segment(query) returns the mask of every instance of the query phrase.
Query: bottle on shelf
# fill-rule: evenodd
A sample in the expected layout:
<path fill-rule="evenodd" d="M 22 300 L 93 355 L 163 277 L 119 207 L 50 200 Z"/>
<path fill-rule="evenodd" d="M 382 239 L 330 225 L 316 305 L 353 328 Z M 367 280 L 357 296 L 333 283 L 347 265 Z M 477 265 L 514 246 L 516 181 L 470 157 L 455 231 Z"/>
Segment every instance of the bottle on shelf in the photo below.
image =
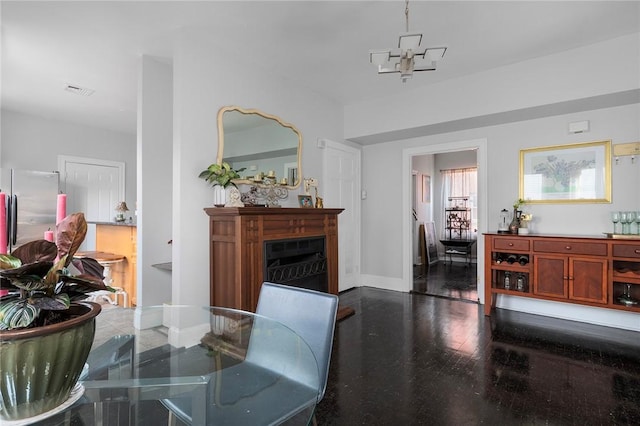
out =
<path fill-rule="evenodd" d="M 495 262 L 496 264 L 500 264 L 504 262 L 505 261 L 505 257 L 504 257 L 503 253 L 497 253 L 496 255 Z"/>
<path fill-rule="evenodd" d="M 518 263 L 523 266 L 529 263 L 529 256 L 527 255 L 520 255 L 518 258 Z"/>
<path fill-rule="evenodd" d="M 526 289 L 527 284 L 526 283 L 526 276 L 523 274 L 518 274 L 516 278 L 516 289 L 517 291 L 524 292 Z"/>
<path fill-rule="evenodd" d="M 511 287 L 511 275 L 509 272 L 505 272 L 504 277 L 504 282 L 503 280 L 504 288 L 505 290 L 509 290 Z"/>
<path fill-rule="evenodd" d="M 514 254 L 509 254 L 507 258 L 507 263 L 512 264 L 514 264 L 517 260 L 517 256 Z"/>

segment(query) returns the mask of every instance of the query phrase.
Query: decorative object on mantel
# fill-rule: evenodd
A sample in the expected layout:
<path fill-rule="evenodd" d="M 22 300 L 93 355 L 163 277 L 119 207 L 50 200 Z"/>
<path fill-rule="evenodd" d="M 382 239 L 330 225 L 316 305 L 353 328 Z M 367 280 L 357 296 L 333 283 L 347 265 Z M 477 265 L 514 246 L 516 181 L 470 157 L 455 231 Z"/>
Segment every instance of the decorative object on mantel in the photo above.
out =
<path fill-rule="evenodd" d="M 125 212 L 129 211 L 129 209 L 125 201 L 121 201 L 116 205 L 115 210 L 117 213 L 115 217 L 115 222 L 116 222 L 120 223 L 125 222 Z"/>
<path fill-rule="evenodd" d="M 409 0 L 405 1 L 405 34 L 400 35 L 398 44 L 399 52 L 392 53 L 391 49 L 373 50 L 369 50 L 370 60 L 371 63 L 378 66 L 378 74 L 399 73 L 403 83 L 412 78 L 413 72 L 420 71 L 436 71 L 437 62 L 444 57 L 447 47 L 433 47 L 420 49 L 420 45 L 423 35 L 419 33 L 409 34 Z M 395 63 L 390 62 L 393 57 Z"/>
<path fill-rule="evenodd" d="M 230 186 L 237 187 L 233 181 L 240 178 L 240 173 L 246 169 L 243 168 L 236 170 L 231 167 L 229 163 L 223 162 L 220 164 L 214 163 L 209 166 L 199 174 L 199 178 L 204 179 L 214 187 L 214 205 L 217 207 L 221 207 L 225 206 L 227 199 L 227 193 L 226 188 Z"/>
<path fill-rule="evenodd" d="M 226 204 L 225 202 L 225 207 L 244 207 L 244 203 L 241 200 L 241 194 L 238 188 L 236 187 L 232 187 L 228 189 L 228 196 L 229 194 Z"/>
<path fill-rule="evenodd" d="M 279 200 L 287 199 L 288 195 L 288 189 L 277 182 L 277 179 L 274 173 L 273 177 L 268 175 L 263 178 L 261 182 L 255 182 L 256 187 L 257 197 L 265 200 L 267 207 L 281 207 L 279 204 Z"/>
<path fill-rule="evenodd" d="M 305 195 L 311 195 L 310 190 L 311 187 L 317 188 L 318 186 L 318 182 L 316 178 L 305 178 L 303 182 L 304 184 L 304 191 Z"/>

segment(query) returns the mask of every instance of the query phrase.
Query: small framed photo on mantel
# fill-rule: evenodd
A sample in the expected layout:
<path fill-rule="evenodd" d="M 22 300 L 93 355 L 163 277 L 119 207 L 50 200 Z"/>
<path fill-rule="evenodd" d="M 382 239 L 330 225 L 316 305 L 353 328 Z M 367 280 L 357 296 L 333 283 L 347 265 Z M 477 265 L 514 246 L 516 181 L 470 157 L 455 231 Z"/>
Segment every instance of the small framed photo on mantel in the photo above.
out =
<path fill-rule="evenodd" d="M 304 208 L 312 208 L 314 207 L 313 202 L 311 195 L 298 195 L 299 207 Z"/>

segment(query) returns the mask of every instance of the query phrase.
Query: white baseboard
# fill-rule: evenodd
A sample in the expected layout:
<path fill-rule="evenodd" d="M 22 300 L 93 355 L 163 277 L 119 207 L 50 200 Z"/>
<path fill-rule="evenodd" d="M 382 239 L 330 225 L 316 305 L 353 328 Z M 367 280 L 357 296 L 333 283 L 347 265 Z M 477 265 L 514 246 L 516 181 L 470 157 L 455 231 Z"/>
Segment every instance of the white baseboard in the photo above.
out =
<path fill-rule="evenodd" d="M 504 295 L 497 295 L 496 307 L 516 311 L 557 318 L 611 327 L 635 331 L 640 331 L 640 321 L 637 313 L 625 312 L 612 309 L 600 308 L 575 304 L 508 296 Z"/>
<path fill-rule="evenodd" d="M 139 330 L 151 328 L 163 325 L 163 309 L 144 309 L 140 307 L 137 307 L 134 312 L 134 328 Z"/>

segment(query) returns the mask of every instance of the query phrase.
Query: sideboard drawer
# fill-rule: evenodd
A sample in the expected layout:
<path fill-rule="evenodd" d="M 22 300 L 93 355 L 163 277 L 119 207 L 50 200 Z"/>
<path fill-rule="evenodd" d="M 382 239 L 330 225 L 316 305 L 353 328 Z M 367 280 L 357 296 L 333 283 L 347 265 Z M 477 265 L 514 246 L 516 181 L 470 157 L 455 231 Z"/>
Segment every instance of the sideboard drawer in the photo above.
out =
<path fill-rule="evenodd" d="M 608 251 L 607 248 L 607 243 L 591 242 L 584 242 L 575 240 L 571 241 L 539 240 L 535 240 L 533 243 L 533 248 L 535 252 L 552 253 L 574 255 L 587 255 L 606 256 Z"/>
<path fill-rule="evenodd" d="M 613 257 L 619 257 L 636 258 L 640 259 L 640 244 L 613 244 Z"/>
<path fill-rule="evenodd" d="M 508 238 L 494 238 L 494 250 L 500 250 L 507 251 L 511 250 L 530 251 L 530 239 Z"/>

